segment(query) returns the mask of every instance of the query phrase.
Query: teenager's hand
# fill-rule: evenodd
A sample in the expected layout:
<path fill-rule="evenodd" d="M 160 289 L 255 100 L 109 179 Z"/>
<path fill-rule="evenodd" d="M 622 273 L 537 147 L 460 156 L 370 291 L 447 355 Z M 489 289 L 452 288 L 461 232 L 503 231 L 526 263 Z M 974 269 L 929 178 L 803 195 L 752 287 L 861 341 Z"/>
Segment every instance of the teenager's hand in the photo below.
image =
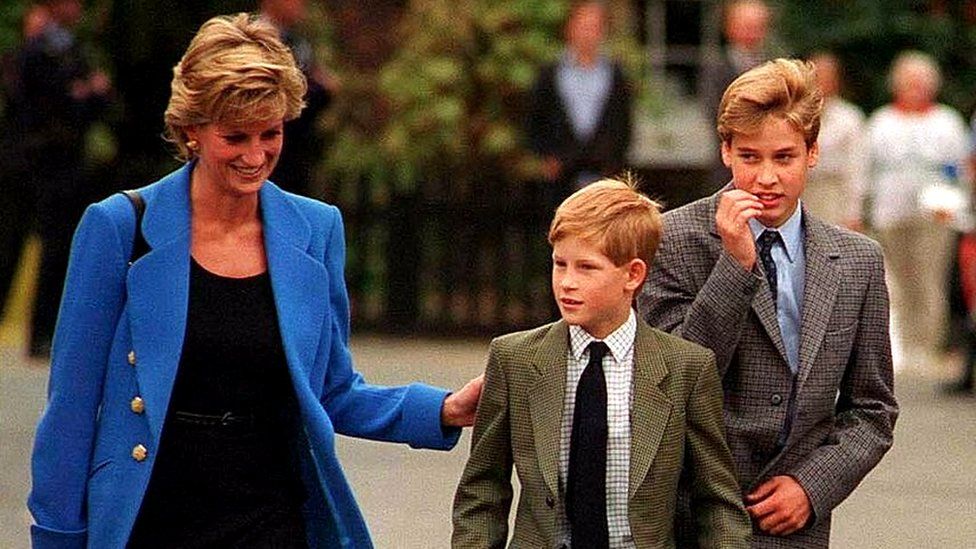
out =
<path fill-rule="evenodd" d="M 798 482 L 790 476 L 774 476 L 762 484 L 745 497 L 748 512 L 752 518 L 763 532 L 773 535 L 784 536 L 792 533 L 804 527 L 812 516 L 812 508 L 806 492 Z"/>
<path fill-rule="evenodd" d="M 478 403 L 484 383 L 484 373 L 468 382 L 458 391 L 449 395 L 444 401 L 441 412 L 441 425 L 452 427 L 465 427 L 473 425 Z"/>
<path fill-rule="evenodd" d="M 733 189 L 722 194 L 720 198 L 716 213 L 716 226 L 724 248 L 744 269 L 751 270 L 755 264 L 757 255 L 754 239 L 748 224 L 748 220 L 759 216 L 763 209 L 762 203 L 753 195 L 740 189 Z"/>

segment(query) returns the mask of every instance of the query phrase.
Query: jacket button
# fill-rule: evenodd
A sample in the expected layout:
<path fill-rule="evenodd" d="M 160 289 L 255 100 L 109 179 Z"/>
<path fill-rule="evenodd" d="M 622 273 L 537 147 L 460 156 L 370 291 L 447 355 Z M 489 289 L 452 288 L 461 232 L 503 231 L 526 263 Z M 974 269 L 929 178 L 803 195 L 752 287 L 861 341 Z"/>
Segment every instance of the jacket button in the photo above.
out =
<path fill-rule="evenodd" d="M 142 414 L 145 409 L 145 405 L 144 401 L 141 397 L 137 396 L 132 399 L 130 403 L 130 407 L 133 412 L 137 414 Z"/>
<path fill-rule="evenodd" d="M 130 350 L 127 356 L 127 360 L 129 364 L 135 366 L 136 362 L 136 356 L 134 350 Z"/>
<path fill-rule="evenodd" d="M 553 508 L 555 504 L 555 502 L 552 496 L 546 496 L 545 502 L 548 508 Z"/>
<path fill-rule="evenodd" d="M 777 393 L 774 393 L 770 398 L 770 403 L 774 406 L 778 406 L 782 403 L 783 399 L 781 395 Z"/>
<path fill-rule="evenodd" d="M 148 455 L 148 451 L 146 447 L 142 444 L 138 444 L 133 447 L 131 454 L 132 458 L 138 462 L 145 460 Z"/>

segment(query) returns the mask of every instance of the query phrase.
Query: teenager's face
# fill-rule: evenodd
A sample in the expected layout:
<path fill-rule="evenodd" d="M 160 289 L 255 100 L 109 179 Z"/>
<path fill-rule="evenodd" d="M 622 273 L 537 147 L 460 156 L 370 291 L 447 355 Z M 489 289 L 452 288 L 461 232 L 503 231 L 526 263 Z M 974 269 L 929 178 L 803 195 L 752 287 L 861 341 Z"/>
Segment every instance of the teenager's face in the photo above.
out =
<path fill-rule="evenodd" d="M 747 135 L 735 133 L 730 143 L 722 143 L 721 153 L 724 164 L 732 170 L 734 187 L 755 195 L 763 206 L 763 213 L 756 219 L 768 227 L 779 227 L 794 213 L 805 185 L 808 170 L 816 165 L 819 152 L 817 144 L 807 148 L 802 133 L 786 120 L 776 117 L 768 117 L 756 133 Z"/>
<path fill-rule="evenodd" d="M 580 326 L 594 337 L 603 338 L 625 322 L 629 313 L 634 293 L 643 282 L 646 270 L 643 260 L 635 259 L 618 267 L 594 244 L 574 236 L 566 236 L 553 244 L 552 289 L 562 317 L 568 324 Z"/>
<path fill-rule="evenodd" d="M 277 119 L 236 125 L 210 123 L 190 129 L 187 133 L 190 138 L 198 142 L 197 153 L 199 158 L 196 168 L 205 184 L 214 185 L 225 193 L 238 195 L 256 193 L 271 174 L 279 158 L 283 143 L 283 120 Z"/>

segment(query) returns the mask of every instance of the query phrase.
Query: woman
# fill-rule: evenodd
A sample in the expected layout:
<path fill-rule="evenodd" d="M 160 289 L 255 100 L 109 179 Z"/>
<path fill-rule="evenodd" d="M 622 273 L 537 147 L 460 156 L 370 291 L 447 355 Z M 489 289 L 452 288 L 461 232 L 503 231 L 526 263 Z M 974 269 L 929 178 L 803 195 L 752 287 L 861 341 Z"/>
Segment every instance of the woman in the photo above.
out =
<path fill-rule="evenodd" d="M 923 366 L 936 360 L 947 319 L 946 283 L 949 265 L 952 236 L 948 223 L 952 214 L 925 199 L 930 190 L 957 184 L 965 178 L 963 171 L 968 149 L 968 138 L 964 121 L 954 109 L 936 102 L 941 81 L 938 64 L 927 54 L 909 51 L 899 55 L 892 64 L 890 80 L 893 102 L 877 110 L 869 119 L 866 130 L 871 172 L 870 189 L 871 203 L 870 220 L 884 251 L 891 279 L 894 332 L 897 336 L 896 363 L 912 367 Z"/>
<path fill-rule="evenodd" d="M 133 206 L 120 194 L 89 207 L 77 230 L 53 352 L 48 405 L 37 431 L 33 460 L 32 534 L 35 547 L 199 547 L 370 547 L 369 534 L 333 450 L 335 433 L 448 450 L 456 443 L 461 425 L 470 424 L 480 389 L 480 378 L 454 394 L 420 384 L 396 388 L 369 386 L 352 367 L 348 346 L 348 301 L 343 278 L 344 246 L 342 222 L 336 208 L 283 192 L 267 180 L 282 150 L 282 123 L 299 115 L 306 86 L 291 54 L 268 24 L 243 14 L 212 19 L 202 26 L 174 71 L 171 100 L 165 114 L 167 134 L 188 164 L 140 191 L 147 207 L 139 229 L 151 250 L 128 267 L 136 229 Z"/>

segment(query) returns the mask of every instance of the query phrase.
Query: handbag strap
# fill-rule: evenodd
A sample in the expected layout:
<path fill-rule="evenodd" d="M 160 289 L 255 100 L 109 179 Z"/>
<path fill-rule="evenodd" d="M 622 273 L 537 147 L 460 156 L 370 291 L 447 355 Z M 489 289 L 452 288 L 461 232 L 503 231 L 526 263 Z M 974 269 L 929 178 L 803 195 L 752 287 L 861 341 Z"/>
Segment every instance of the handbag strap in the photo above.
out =
<path fill-rule="evenodd" d="M 151 249 L 150 248 L 143 235 L 141 228 L 141 224 L 146 205 L 142 195 L 136 190 L 125 190 L 121 193 L 127 197 L 131 204 L 135 213 L 135 225 L 133 243 L 129 261 L 129 267 Z"/>

